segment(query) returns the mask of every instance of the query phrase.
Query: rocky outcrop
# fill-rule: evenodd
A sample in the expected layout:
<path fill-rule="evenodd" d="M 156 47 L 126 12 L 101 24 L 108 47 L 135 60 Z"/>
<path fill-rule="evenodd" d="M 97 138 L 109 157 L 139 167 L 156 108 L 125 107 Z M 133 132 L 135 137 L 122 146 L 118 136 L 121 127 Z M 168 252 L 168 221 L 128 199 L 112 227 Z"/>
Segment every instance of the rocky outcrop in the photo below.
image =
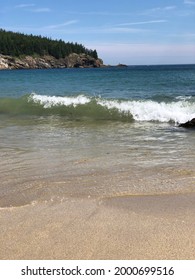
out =
<path fill-rule="evenodd" d="M 8 56 L 0 55 L 0 69 L 39 69 L 60 68 L 92 68 L 103 67 L 103 61 L 100 59 L 96 59 L 86 54 L 79 54 L 73 53 L 68 56 L 64 58 L 57 59 L 51 56 L 35 57 L 30 56 L 26 56 L 18 58 L 10 56 Z"/>
<path fill-rule="evenodd" d="M 74 67 L 81 68 L 102 67 L 103 65 L 103 61 L 100 59 L 96 59 L 88 55 L 84 54 L 80 54 L 72 53 L 66 59 L 65 57 L 65 62 L 68 68 L 72 68 Z"/>
<path fill-rule="evenodd" d="M 179 127 L 190 128 L 195 128 L 195 118 L 191 119 L 193 120 L 188 121 L 185 123 L 183 123 L 179 124 Z"/>
<path fill-rule="evenodd" d="M 127 67 L 129 67 L 125 64 L 118 63 L 120 64 L 116 65 L 116 67 L 122 68 Z"/>

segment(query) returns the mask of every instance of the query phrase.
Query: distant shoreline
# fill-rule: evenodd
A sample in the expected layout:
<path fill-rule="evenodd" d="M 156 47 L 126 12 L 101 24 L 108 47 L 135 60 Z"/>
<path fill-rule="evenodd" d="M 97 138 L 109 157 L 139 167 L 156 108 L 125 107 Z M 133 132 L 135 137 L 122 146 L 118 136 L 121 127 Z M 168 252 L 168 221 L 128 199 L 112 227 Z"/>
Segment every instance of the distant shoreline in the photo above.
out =
<path fill-rule="evenodd" d="M 7 70 L 28 69 L 50 69 L 71 68 L 95 68 L 106 67 L 103 63 L 103 59 L 96 59 L 89 55 L 83 53 L 81 54 L 80 54 L 73 53 L 68 56 L 67 57 L 58 59 L 52 56 L 47 55 L 43 56 L 24 56 L 16 57 L 5 55 L 0 54 L 0 70 Z"/>
<path fill-rule="evenodd" d="M 167 64 L 135 65 L 129 65 L 121 63 L 114 65 L 104 64 L 102 59 L 99 58 L 97 59 L 85 54 L 79 54 L 73 53 L 68 56 L 69 57 L 57 59 L 51 56 L 26 56 L 16 57 L 5 55 L 0 54 L 0 70 L 13 70 L 48 69 L 54 69 L 77 68 L 119 68 L 119 69 L 131 67 L 164 67 L 171 66 L 175 67 L 186 66 L 191 66 L 195 65 L 194 63 L 188 64 Z"/>

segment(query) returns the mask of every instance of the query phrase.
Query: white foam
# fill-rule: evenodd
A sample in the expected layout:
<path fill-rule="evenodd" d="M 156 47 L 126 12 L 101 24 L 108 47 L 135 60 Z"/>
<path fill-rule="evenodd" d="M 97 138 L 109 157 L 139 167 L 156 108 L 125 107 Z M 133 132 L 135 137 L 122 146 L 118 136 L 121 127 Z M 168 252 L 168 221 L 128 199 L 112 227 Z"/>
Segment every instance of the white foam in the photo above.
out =
<path fill-rule="evenodd" d="M 117 108 L 120 112 L 131 113 L 134 119 L 138 121 L 152 121 L 167 122 L 172 121 L 178 123 L 185 122 L 195 117 L 195 104 L 187 101 L 180 101 L 169 103 L 162 102 L 160 103 L 153 101 L 123 101 L 121 102 L 115 101 L 99 100 L 98 103 L 105 106 L 109 109 Z"/>
<path fill-rule="evenodd" d="M 33 100 L 33 102 L 41 104 L 45 108 L 50 108 L 54 106 L 65 105 L 63 106 L 68 106 L 72 105 L 74 107 L 78 106 L 77 105 L 89 103 L 91 100 L 91 99 L 83 95 L 81 95 L 74 97 L 65 97 L 51 96 L 43 95 L 31 94 L 29 98 L 31 100 Z"/>
<path fill-rule="evenodd" d="M 99 98 L 95 98 L 97 104 L 110 109 L 117 109 L 119 112 L 124 113 L 131 114 L 135 120 L 140 121 L 149 121 L 170 122 L 181 123 L 190 120 L 195 117 L 195 103 L 185 99 L 183 100 L 178 100 L 170 103 L 151 101 L 153 100 L 128 101 L 110 100 Z M 71 106 L 75 107 L 79 105 L 83 105 L 91 102 L 93 98 L 87 97 L 83 95 L 79 95 L 74 97 L 65 97 L 51 96 L 43 95 L 31 94 L 28 100 L 33 100 L 33 102 L 41 104 L 45 108 L 50 108 L 54 106 Z"/>

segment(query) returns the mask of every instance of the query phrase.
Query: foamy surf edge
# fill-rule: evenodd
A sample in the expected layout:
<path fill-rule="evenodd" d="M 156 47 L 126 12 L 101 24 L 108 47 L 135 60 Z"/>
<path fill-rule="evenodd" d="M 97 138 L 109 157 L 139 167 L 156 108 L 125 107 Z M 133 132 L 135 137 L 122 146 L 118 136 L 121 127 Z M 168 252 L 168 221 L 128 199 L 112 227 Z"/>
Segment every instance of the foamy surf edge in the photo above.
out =
<path fill-rule="evenodd" d="M 40 95 L 33 93 L 29 96 L 28 100 L 43 106 L 44 109 L 61 106 L 77 108 L 78 106 L 94 104 L 93 110 L 97 110 L 95 106 L 100 106 L 109 110 L 115 110 L 122 114 L 132 115 L 133 119 L 136 121 L 148 121 L 169 122 L 180 123 L 185 122 L 195 117 L 195 102 L 189 98 L 177 98 L 173 101 L 169 102 L 159 102 L 152 100 L 120 100 L 116 99 L 110 100 L 99 97 L 91 97 L 83 95 L 73 96 L 54 96 Z M 87 106 L 85 108 L 87 111 Z"/>

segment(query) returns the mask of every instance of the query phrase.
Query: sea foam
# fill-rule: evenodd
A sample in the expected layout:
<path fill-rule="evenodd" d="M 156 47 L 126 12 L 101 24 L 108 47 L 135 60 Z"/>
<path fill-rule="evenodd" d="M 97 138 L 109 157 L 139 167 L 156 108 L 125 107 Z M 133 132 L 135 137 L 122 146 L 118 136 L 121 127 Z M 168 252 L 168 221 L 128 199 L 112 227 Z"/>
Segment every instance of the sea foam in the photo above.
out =
<path fill-rule="evenodd" d="M 179 101 L 167 103 L 163 102 L 159 103 L 151 100 L 133 101 L 122 101 L 124 102 L 102 100 L 97 103 L 110 109 L 115 108 L 122 112 L 130 112 L 134 119 L 138 121 L 150 121 L 169 122 L 173 122 L 178 123 L 185 122 L 195 117 L 195 104 L 187 101 Z"/>
<path fill-rule="evenodd" d="M 186 100 L 176 99 L 170 102 L 159 102 L 152 100 L 122 100 L 114 99 L 110 100 L 99 97 L 89 97 L 84 95 L 59 97 L 57 96 L 49 96 L 45 95 L 31 94 L 28 100 L 42 105 L 44 109 L 61 106 L 65 106 L 66 107 L 71 106 L 75 108 L 79 105 L 85 105 L 90 106 L 93 102 L 93 111 L 98 110 L 98 105 L 109 110 L 117 110 L 119 114 L 127 115 L 131 115 L 135 121 L 150 121 L 167 122 L 171 122 L 180 123 L 185 122 L 195 117 L 195 103 L 191 100 Z"/>
<path fill-rule="evenodd" d="M 79 95 L 75 97 L 62 97 L 56 96 L 38 95 L 33 93 L 33 94 L 30 95 L 29 100 L 32 100 L 33 102 L 41 104 L 45 108 L 50 108 L 54 106 L 71 106 L 75 107 L 78 105 L 82 105 L 87 103 L 90 102 L 90 98 L 87 97 L 83 95 Z"/>

